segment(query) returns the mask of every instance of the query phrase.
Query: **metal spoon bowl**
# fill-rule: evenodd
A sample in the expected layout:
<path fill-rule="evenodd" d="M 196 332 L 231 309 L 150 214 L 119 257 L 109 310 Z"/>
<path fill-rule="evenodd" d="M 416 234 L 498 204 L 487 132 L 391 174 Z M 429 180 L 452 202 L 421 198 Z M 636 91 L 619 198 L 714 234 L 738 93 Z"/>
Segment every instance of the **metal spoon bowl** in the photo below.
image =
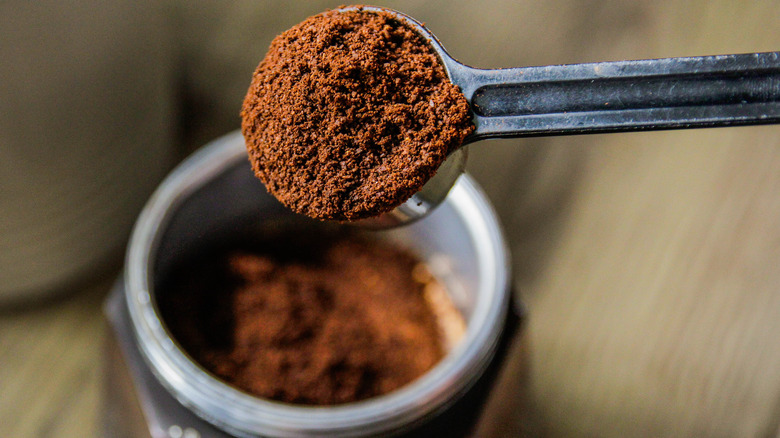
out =
<path fill-rule="evenodd" d="M 418 32 L 437 53 L 450 80 L 461 89 L 470 105 L 476 130 L 464 140 L 464 145 L 486 138 L 517 137 L 713 127 L 780 123 L 780 52 L 593 63 L 486 70 L 466 66 L 449 55 L 435 36 L 418 21 L 400 12 L 376 7 L 347 7 L 338 10 L 389 13 Z M 406 224 L 424 217 L 444 199 L 465 165 L 465 155 L 462 148 L 451 154 L 434 177 L 406 202 L 389 213 L 356 222 L 360 227 L 387 228 Z"/>

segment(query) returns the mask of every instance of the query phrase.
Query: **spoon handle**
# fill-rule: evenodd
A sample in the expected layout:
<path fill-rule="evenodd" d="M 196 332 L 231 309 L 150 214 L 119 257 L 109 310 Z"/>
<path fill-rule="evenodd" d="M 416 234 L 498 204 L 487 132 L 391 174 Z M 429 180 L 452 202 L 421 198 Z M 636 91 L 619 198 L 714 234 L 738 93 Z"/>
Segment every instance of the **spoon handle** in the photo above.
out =
<path fill-rule="evenodd" d="M 476 127 L 468 142 L 490 137 L 513 137 L 690 128 L 780 123 L 780 52 L 594 63 L 491 70 L 476 69 L 459 64 L 448 66 L 454 83 L 460 86 L 470 103 Z"/>

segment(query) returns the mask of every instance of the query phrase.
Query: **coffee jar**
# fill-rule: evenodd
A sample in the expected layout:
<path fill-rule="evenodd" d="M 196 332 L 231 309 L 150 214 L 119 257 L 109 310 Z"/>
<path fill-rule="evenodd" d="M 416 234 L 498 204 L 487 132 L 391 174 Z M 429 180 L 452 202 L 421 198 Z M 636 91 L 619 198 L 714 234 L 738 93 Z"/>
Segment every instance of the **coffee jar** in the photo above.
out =
<path fill-rule="evenodd" d="M 185 353 L 169 333 L 157 310 L 155 289 L 159 278 L 177 259 L 210 241 L 250 228 L 262 230 L 264 223 L 300 220 L 269 195 L 251 171 L 240 132 L 234 132 L 216 140 L 194 154 L 171 173 L 152 196 L 137 221 L 127 250 L 124 271 L 105 307 L 114 332 L 109 347 L 107 370 L 108 396 L 104 419 L 111 436 L 135 436 L 139 433 L 159 437 L 292 437 L 303 436 L 344 437 L 400 435 L 405 436 L 467 436 L 477 419 L 483 401 L 501 361 L 503 346 L 517 318 L 511 305 L 509 259 L 503 234 L 489 202 L 472 179 L 463 174 L 444 202 L 431 215 L 411 225 L 378 233 L 378 237 L 393 240 L 417 253 L 445 285 L 452 301 L 466 321 L 466 331 L 460 342 L 432 369 L 415 381 L 391 393 L 363 401 L 340 405 L 317 407 L 293 405 L 261 399 L 235 389 L 206 372 Z"/>

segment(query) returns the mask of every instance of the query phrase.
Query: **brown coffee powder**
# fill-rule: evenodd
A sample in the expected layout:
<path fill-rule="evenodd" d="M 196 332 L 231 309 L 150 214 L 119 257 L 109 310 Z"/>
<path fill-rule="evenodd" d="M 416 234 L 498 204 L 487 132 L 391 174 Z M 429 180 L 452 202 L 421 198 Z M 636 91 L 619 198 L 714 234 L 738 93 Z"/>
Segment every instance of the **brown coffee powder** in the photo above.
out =
<path fill-rule="evenodd" d="M 319 219 L 353 220 L 374 216 L 395 208 L 415 193 L 431 178 L 448 154 L 462 144 L 464 138 L 474 130 L 468 103 L 458 87 L 450 82 L 438 57 L 428 43 L 414 30 L 385 12 L 353 11 L 329 11 L 310 18 L 277 37 L 255 71 L 241 111 L 243 132 L 254 171 L 271 193 L 292 210 Z"/>
<path fill-rule="evenodd" d="M 442 289 L 436 280 L 421 269 L 419 260 L 407 252 L 389 244 L 340 235 L 325 237 L 296 232 L 265 240 L 249 247 L 209 252 L 174 269 L 158 288 L 158 303 L 164 322 L 184 350 L 207 370 L 234 386 L 257 396 L 291 403 L 326 405 L 357 401 L 389 392 L 410 382 L 424 373 L 441 359 L 446 341 L 425 293 Z"/>

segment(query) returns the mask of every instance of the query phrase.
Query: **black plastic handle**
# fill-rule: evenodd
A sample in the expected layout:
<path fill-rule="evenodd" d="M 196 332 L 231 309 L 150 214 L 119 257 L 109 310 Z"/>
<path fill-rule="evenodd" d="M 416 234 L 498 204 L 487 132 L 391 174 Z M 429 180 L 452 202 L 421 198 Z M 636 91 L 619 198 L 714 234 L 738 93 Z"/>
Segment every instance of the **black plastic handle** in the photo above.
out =
<path fill-rule="evenodd" d="M 477 129 L 467 142 L 490 137 L 512 137 L 689 128 L 780 123 L 780 52 L 595 63 L 491 70 L 482 70 L 460 65 L 450 70 L 454 82 L 461 87 L 471 104 Z"/>

